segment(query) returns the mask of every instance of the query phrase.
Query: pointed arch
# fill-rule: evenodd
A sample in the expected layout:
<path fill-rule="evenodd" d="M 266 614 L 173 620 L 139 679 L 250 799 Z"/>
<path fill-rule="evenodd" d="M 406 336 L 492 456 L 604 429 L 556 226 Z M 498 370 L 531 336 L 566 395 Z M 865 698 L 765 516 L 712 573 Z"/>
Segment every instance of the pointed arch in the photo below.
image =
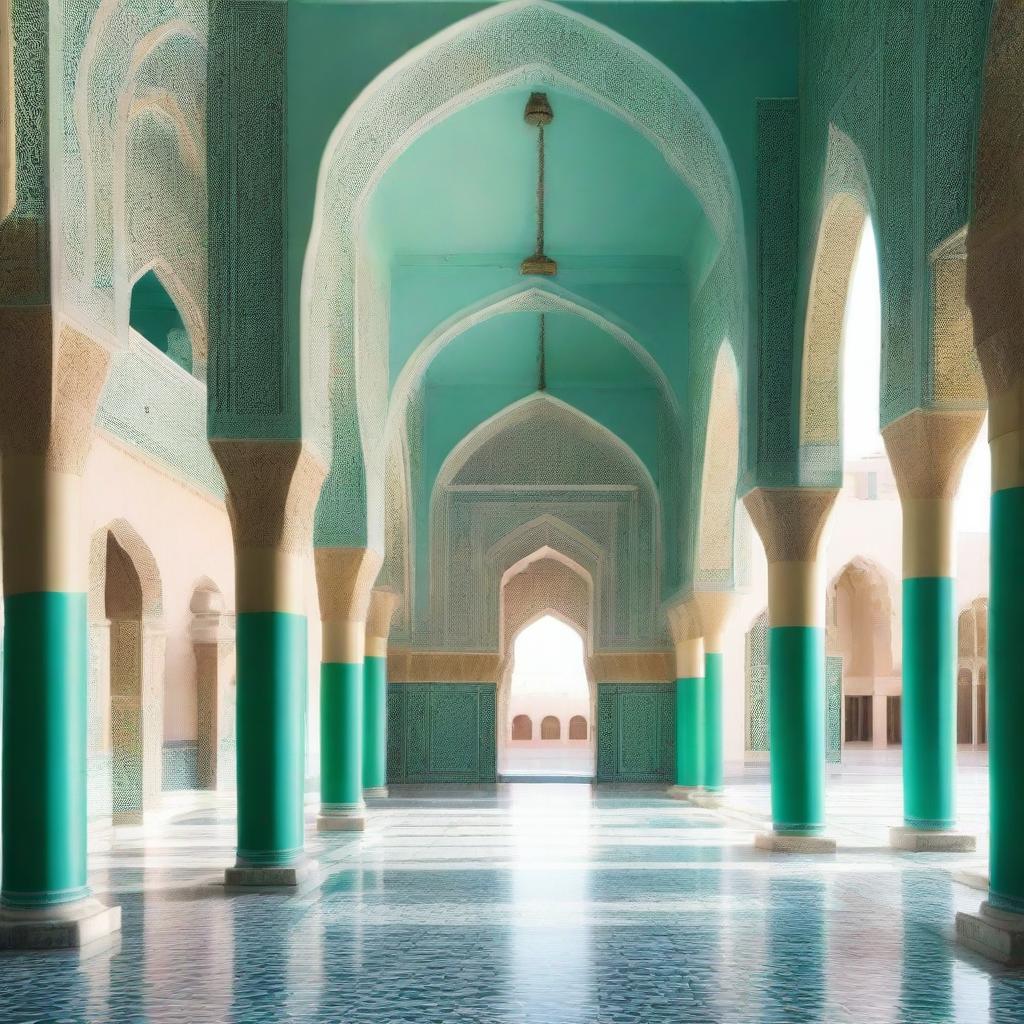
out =
<path fill-rule="evenodd" d="M 851 277 L 863 227 L 873 208 L 869 180 L 863 157 L 855 143 L 844 133 L 830 125 L 821 212 L 810 282 L 802 349 L 799 409 L 800 482 L 809 485 L 831 486 L 842 480 L 841 368 L 845 310 Z"/>
<path fill-rule="evenodd" d="M 674 172 L 699 201 L 719 241 L 718 264 L 725 267 L 727 322 L 732 337 L 745 338 L 747 313 L 743 221 L 736 173 L 718 128 L 695 94 L 664 64 L 606 26 L 546 0 L 510 0 L 463 19 L 418 46 L 381 73 L 354 102 L 332 133 L 320 165 L 311 233 L 303 267 L 300 300 L 300 329 L 305 375 L 303 421 L 309 424 L 312 441 L 346 456 L 336 460 L 331 474 L 347 477 L 326 489 L 373 498 L 378 491 L 367 478 L 387 413 L 385 408 L 369 408 L 361 399 L 363 329 L 356 315 L 357 280 L 363 260 L 358 257 L 360 226 L 367 199 L 386 170 L 408 146 L 442 119 L 486 96 L 519 85 L 557 88 L 576 93 L 623 120 L 658 148 Z M 340 376 L 354 381 L 355 397 L 333 413 L 334 436 L 331 440 L 327 382 Z M 381 513 L 368 502 L 363 511 L 367 543 L 379 545 Z M 364 352 L 366 369 L 386 366 L 386 352 Z"/>
<path fill-rule="evenodd" d="M 724 341 L 719 349 L 712 380 L 701 476 L 700 504 L 694 577 L 694 583 L 729 588 L 735 583 L 736 569 L 737 493 L 740 453 L 740 395 L 738 371 L 735 358 L 728 341 Z"/>

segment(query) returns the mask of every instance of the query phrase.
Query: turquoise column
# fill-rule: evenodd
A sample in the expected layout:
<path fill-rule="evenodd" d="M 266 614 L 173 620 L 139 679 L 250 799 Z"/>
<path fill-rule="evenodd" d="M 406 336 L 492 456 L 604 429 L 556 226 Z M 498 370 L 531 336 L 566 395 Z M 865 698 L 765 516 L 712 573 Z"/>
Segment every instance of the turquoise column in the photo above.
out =
<path fill-rule="evenodd" d="M 819 835 L 824 829 L 824 783 L 825 761 L 824 710 L 824 629 L 808 626 L 773 627 L 769 631 L 769 697 L 771 801 L 774 832 L 787 835 Z"/>
<path fill-rule="evenodd" d="M 721 793 L 723 786 L 724 732 L 723 709 L 724 667 L 724 630 L 736 596 L 731 591 L 701 591 L 693 595 L 699 612 L 704 642 L 704 760 L 703 785 L 708 793 Z"/>
<path fill-rule="evenodd" d="M 53 469 L 50 456 L 5 451 L 2 460 L 2 517 L 4 605 L 2 799 L 2 875 L 0 879 L 0 948 L 75 948 L 120 929 L 120 908 L 108 907 L 91 898 L 87 878 L 87 600 L 85 590 L 86 551 L 81 539 L 81 477 L 65 468 L 75 463 L 68 451 Z M 91 430 L 85 425 L 85 450 Z"/>
<path fill-rule="evenodd" d="M 236 668 L 237 860 L 224 874 L 228 886 L 297 886 L 316 869 L 304 852 L 305 726 L 308 685 L 308 634 L 305 569 L 311 546 L 312 513 L 325 475 L 319 456 L 300 442 L 211 439 L 211 446 L 224 475 L 235 550 Z"/>
<path fill-rule="evenodd" d="M 713 793 L 722 791 L 723 784 L 723 653 L 705 652 L 704 702 L 705 739 L 704 788 Z"/>
<path fill-rule="evenodd" d="M 757 488 L 743 498 L 763 542 L 768 564 L 768 667 L 772 833 L 756 837 L 756 846 L 776 852 L 834 853 L 835 841 L 822 835 L 825 824 L 824 623 L 825 589 L 820 549 L 822 535 L 838 491 L 834 489 L 788 488 Z"/>
<path fill-rule="evenodd" d="M 367 655 L 364 661 L 364 726 L 363 781 L 365 796 L 387 797 L 387 657 Z"/>
<path fill-rule="evenodd" d="M 387 648 L 392 619 L 400 600 L 399 594 L 385 588 L 374 588 L 371 594 L 367 616 L 364 669 L 364 717 L 363 776 L 364 796 L 382 798 L 387 796 L 387 750 L 388 734 L 387 691 Z"/>
<path fill-rule="evenodd" d="M 364 547 L 317 547 L 315 556 L 323 635 L 320 700 L 320 765 L 321 807 L 316 826 L 320 832 L 359 831 L 366 827 L 363 770 L 365 711 L 365 685 L 364 658 L 366 651 L 367 617 L 370 608 L 372 587 L 382 562 L 381 554 Z"/>
<path fill-rule="evenodd" d="M 691 598 L 669 609 L 669 625 L 675 643 L 676 691 L 675 715 L 676 765 L 675 785 L 669 790 L 669 795 L 678 798 L 688 798 L 700 790 L 704 782 L 705 754 L 705 708 L 704 651 L 699 614 L 695 601 Z"/>
<path fill-rule="evenodd" d="M 703 786 L 705 749 L 704 738 L 704 678 L 700 676 L 676 679 L 676 789 L 697 790 Z"/>
<path fill-rule="evenodd" d="M 954 579 L 946 577 L 924 578 L 904 578 L 903 585 L 903 677 L 902 704 L 904 807 L 904 820 L 907 827 L 927 831 L 950 830 L 956 825 L 956 652 Z"/>
<path fill-rule="evenodd" d="M 988 720 L 990 801 L 989 904 L 999 910 L 1024 915 L 1024 727 L 1024 527 L 1024 486 L 1007 486 L 995 490 L 992 499 L 991 564 L 989 621 Z M 993 486 L 998 485 L 993 444 L 994 465 Z"/>
<path fill-rule="evenodd" d="M 3 796 L 2 904 L 7 907 L 36 908 L 78 900 L 88 896 L 86 852 L 87 677 L 86 598 L 84 593 L 37 592 L 5 595 L 5 628 L 3 706 Z"/>
<path fill-rule="evenodd" d="M 236 702 L 237 744 L 238 867 L 292 868 L 304 858 L 304 721 L 307 669 L 307 621 L 304 615 L 282 612 L 240 612 L 236 620 L 237 693 Z"/>
<path fill-rule="evenodd" d="M 321 831 L 358 830 L 365 826 L 362 773 L 363 675 L 363 662 L 323 662 L 321 669 L 321 811 L 317 826 Z"/>
<path fill-rule="evenodd" d="M 964 463 L 976 438 L 983 418 L 979 411 L 948 411 L 917 409 L 888 424 L 883 433 L 900 496 L 902 513 L 903 614 L 902 721 L 904 825 L 891 831 L 891 843 L 895 848 L 913 851 L 962 851 L 975 849 L 975 838 L 956 831 L 956 645 L 954 501 Z"/>

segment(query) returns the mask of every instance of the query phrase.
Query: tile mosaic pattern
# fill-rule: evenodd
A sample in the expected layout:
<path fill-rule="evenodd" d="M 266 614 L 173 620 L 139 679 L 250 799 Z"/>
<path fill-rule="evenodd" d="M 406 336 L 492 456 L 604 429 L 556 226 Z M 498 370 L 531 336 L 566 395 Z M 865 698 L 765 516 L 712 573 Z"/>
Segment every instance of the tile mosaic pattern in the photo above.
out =
<path fill-rule="evenodd" d="M 188 1022 L 345 1022 L 349 1024 L 655 1024 L 686 1021 L 724 1024 L 1013 1022 L 1024 1019 L 1024 974 L 998 969 L 953 945 L 954 911 L 976 908 L 980 894 L 952 881 L 963 857 L 898 855 L 859 847 L 828 860 L 765 854 L 752 848 L 750 830 L 721 815 L 678 805 L 652 787 L 526 786 L 395 787 L 396 796 L 373 806 L 369 830 L 362 836 L 309 834 L 309 849 L 326 871 L 323 885 L 294 895 L 259 893 L 230 896 L 216 883 L 231 854 L 233 826 L 229 799 L 121 841 L 113 854 L 94 858 L 93 884 L 103 898 L 123 905 L 124 931 L 118 945 L 83 956 L 7 954 L 0 958 L 0 1021 Z"/>

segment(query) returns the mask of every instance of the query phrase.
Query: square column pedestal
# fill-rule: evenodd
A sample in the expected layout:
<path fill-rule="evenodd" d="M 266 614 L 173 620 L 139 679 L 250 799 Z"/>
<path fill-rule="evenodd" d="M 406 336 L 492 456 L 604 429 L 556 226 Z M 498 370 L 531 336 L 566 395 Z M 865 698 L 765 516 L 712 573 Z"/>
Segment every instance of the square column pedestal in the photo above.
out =
<path fill-rule="evenodd" d="M 1009 966 L 1024 966 L 1024 915 L 1003 911 L 993 907 L 987 902 L 983 902 L 977 915 L 961 912 L 956 915 L 956 932 L 958 941 L 963 945 L 993 960 Z"/>
<path fill-rule="evenodd" d="M 759 833 L 755 838 L 755 848 L 777 853 L 810 854 L 835 854 L 837 850 L 837 844 L 834 838 L 822 835 L 808 835 L 780 833 L 774 832 Z"/>
<path fill-rule="evenodd" d="M 63 905 L 58 904 L 39 908 L 23 909 L 0 907 L 0 949 L 17 950 L 77 949 L 119 932 L 121 927 L 121 907 L 108 907 L 92 897 Z"/>
<path fill-rule="evenodd" d="M 674 785 L 666 791 L 666 795 L 672 799 L 681 800 L 685 800 L 693 802 L 702 792 L 701 787 L 695 787 Z"/>
<path fill-rule="evenodd" d="M 323 806 L 317 820 L 317 832 L 364 831 L 366 825 L 365 808 L 351 809 L 334 809 L 329 806 Z"/>
<path fill-rule="evenodd" d="M 910 852 L 975 852 L 977 844 L 975 836 L 951 830 L 941 830 L 933 831 L 902 826 L 890 828 L 890 844 L 893 849 Z"/>
<path fill-rule="evenodd" d="M 290 865 L 258 865 L 239 863 L 232 867 L 226 869 L 224 883 L 226 888 L 278 888 L 283 889 L 304 887 L 315 881 L 319 876 L 319 863 L 306 858 Z"/>

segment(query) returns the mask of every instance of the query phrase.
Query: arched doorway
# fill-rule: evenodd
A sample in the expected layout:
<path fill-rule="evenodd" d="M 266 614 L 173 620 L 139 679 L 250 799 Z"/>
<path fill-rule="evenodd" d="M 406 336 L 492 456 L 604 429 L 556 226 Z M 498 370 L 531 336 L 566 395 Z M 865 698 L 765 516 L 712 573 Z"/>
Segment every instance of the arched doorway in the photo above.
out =
<path fill-rule="evenodd" d="M 595 761 L 591 722 L 592 710 L 591 686 L 587 674 L 584 642 L 580 634 L 563 620 L 549 613 L 526 625 L 515 637 L 509 675 L 507 704 L 510 727 L 501 750 L 501 776 L 506 779 L 588 779 L 593 776 Z"/>
<path fill-rule="evenodd" d="M 881 568 L 869 559 L 859 557 L 850 561 L 833 580 L 827 593 L 826 648 L 828 655 L 842 658 L 843 745 L 860 744 L 882 747 L 901 744 L 900 708 L 901 682 L 894 655 L 895 613 L 891 582 Z"/>
<path fill-rule="evenodd" d="M 162 626 L 162 590 L 159 572 L 151 551 L 127 521 L 118 520 L 94 534 L 90 555 L 90 621 L 94 649 L 93 664 L 97 677 L 92 688 L 91 733 L 92 748 L 109 752 L 110 812 L 113 825 L 139 824 L 160 803 L 162 783 L 165 636 Z"/>

